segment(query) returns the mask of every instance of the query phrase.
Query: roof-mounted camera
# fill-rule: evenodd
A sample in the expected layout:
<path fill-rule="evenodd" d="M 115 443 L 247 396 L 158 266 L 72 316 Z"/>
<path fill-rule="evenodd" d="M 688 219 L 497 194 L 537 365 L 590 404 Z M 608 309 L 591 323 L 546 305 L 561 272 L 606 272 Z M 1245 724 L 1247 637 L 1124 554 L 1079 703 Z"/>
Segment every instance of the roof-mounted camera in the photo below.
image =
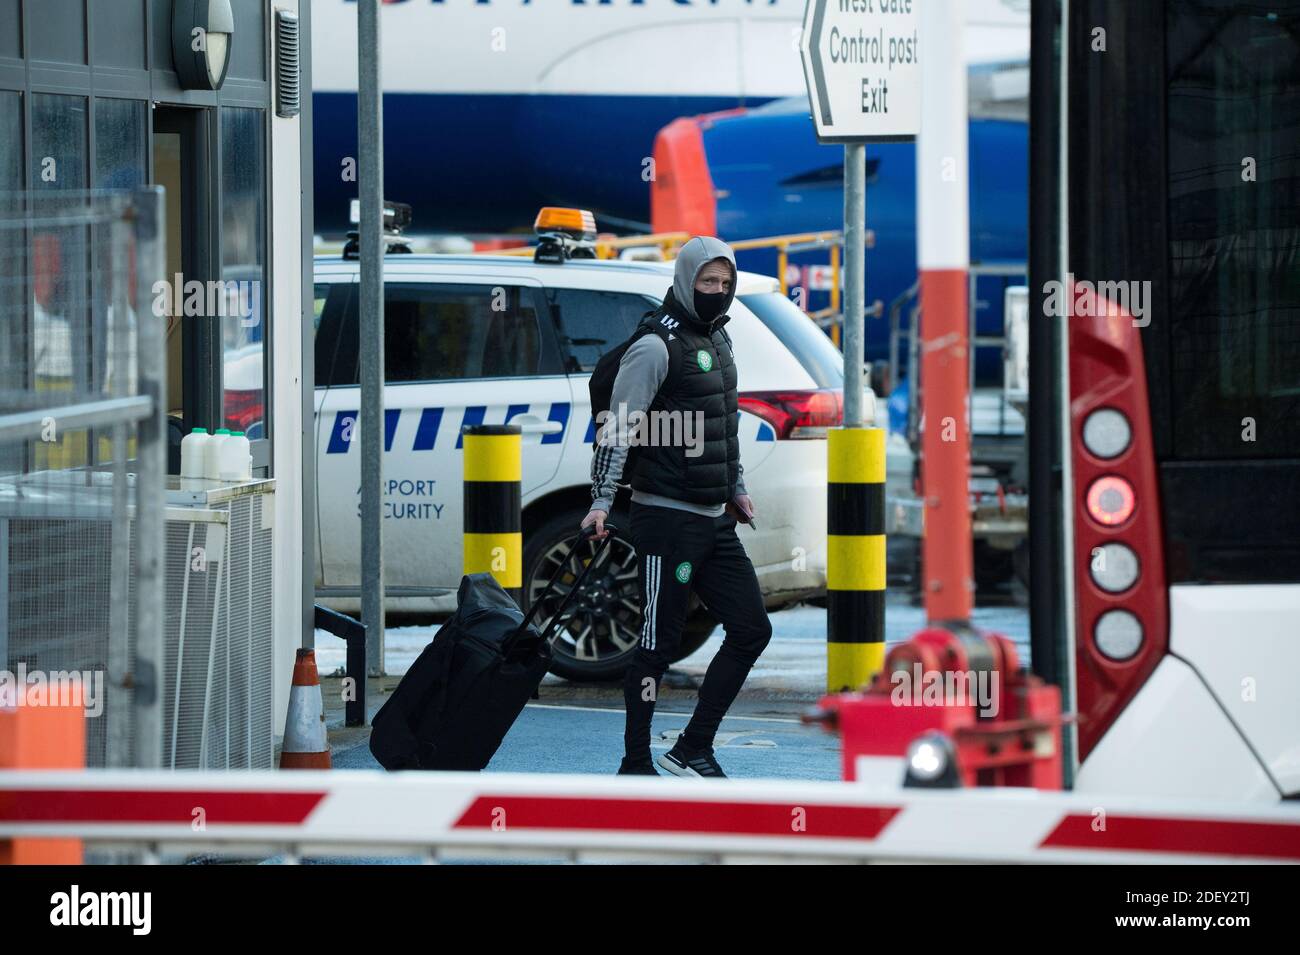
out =
<path fill-rule="evenodd" d="M 382 239 L 385 254 L 409 254 L 413 251 L 403 233 L 412 223 L 412 210 L 409 204 L 385 201 L 383 205 L 383 226 Z M 342 255 L 344 259 L 359 259 L 359 229 L 353 229 L 347 233 L 347 242 L 344 247 Z M 359 226 L 360 218 L 360 199 L 352 199 L 350 203 L 350 222 L 355 226 Z"/>

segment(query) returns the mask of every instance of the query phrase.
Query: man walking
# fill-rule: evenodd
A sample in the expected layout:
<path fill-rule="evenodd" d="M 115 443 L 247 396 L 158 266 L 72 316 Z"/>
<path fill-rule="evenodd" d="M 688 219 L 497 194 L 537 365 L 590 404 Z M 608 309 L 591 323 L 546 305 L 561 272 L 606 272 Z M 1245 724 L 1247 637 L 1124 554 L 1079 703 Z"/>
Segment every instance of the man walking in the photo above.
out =
<path fill-rule="evenodd" d="M 737 373 L 726 325 L 737 282 L 734 252 L 714 237 L 693 237 L 681 249 L 675 264 L 674 280 L 660 309 L 643 321 L 648 325 L 623 354 L 613 386 L 611 412 L 596 442 L 592 470 L 592 507 L 581 526 L 595 524 L 600 538 L 632 444 L 637 446 L 631 477 L 630 536 L 640 560 L 640 590 L 644 620 L 640 640 L 625 678 L 625 754 L 618 774 L 657 775 L 650 754 L 651 723 L 660 682 L 678 646 L 692 589 L 723 625 L 726 639 L 706 671 L 693 717 L 672 749 L 656 761 L 663 770 L 678 776 L 724 777 L 712 751 L 716 731 L 753 665 L 771 638 L 771 629 L 754 569 L 736 533 L 737 522 L 752 523 L 754 507 L 744 488 L 737 433 Z M 651 424 L 638 435 L 617 427 L 635 412 L 650 412 Z M 647 443 L 645 435 L 692 434 L 686 420 L 698 428 L 693 442 Z M 675 416 L 676 429 L 655 426 L 654 414 Z"/>

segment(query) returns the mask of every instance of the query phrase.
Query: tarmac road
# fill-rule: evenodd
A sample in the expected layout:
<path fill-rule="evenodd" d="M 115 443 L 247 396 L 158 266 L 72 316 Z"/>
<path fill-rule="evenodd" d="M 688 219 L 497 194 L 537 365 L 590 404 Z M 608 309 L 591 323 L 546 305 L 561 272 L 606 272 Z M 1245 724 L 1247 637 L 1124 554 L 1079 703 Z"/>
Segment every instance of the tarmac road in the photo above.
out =
<path fill-rule="evenodd" d="M 800 723 L 800 714 L 824 693 L 826 610 L 808 605 L 773 613 L 774 636 L 721 729 L 715 749 L 723 770 L 736 777 L 830 780 L 841 779 L 838 737 Z M 540 699 L 527 707 L 486 771 L 612 774 L 622 754 L 623 718 L 621 688 L 616 684 L 575 684 L 549 675 L 540 689 Z M 654 724 L 653 751 L 666 751 L 688 720 L 695 701 L 695 691 L 722 639 L 721 627 L 699 651 L 673 667 L 666 678 Z M 338 677 L 322 677 L 334 766 L 339 769 L 379 769 L 367 746 L 368 728 L 345 729 Z M 436 626 L 390 628 L 385 654 L 391 677 L 368 681 L 367 709 L 372 716 L 383 703 L 387 691 L 437 630 Z M 1027 611 L 1021 606 L 977 607 L 974 625 L 1005 634 L 1015 641 L 1024 661 L 1029 660 Z M 886 640 L 891 645 L 905 639 L 923 626 L 924 612 L 899 595 L 886 604 Z M 342 640 L 317 632 L 317 659 L 322 676 L 343 667 L 345 649 Z"/>

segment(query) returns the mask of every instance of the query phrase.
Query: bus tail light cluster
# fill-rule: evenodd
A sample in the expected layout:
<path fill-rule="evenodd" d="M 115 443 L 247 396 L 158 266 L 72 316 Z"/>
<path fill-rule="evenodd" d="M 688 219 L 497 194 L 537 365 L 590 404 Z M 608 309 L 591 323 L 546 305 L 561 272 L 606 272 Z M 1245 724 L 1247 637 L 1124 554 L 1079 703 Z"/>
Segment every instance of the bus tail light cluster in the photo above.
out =
<path fill-rule="evenodd" d="M 1070 341 L 1071 456 L 1073 465 L 1077 699 L 1080 758 L 1086 757 L 1154 670 L 1167 649 L 1167 605 L 1158 493 L 1142 341 L 1131 317 L 1122 309 L 1112 306 L 1067 318 Z"/>

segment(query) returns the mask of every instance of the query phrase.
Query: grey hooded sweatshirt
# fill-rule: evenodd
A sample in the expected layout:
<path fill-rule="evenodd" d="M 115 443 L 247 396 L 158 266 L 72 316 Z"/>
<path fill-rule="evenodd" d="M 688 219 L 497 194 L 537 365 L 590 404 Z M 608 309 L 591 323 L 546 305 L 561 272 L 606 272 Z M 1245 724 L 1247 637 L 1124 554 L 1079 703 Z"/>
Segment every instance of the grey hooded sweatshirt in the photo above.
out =
<path fill-rule="evenodd" d="M 612 390 L 611 409 L 625 408 L 628 414 L 647 411 L 668 374 L 669 358 L 667 346 L 657 334 L 644 334 L 632 344 L 622 357 Z M 697 236 L 687 241 L 680 250 L 675 262 L 672 298 L 677 306 L 702 328 L 709 327 L 694 311 L 694 287 L 700 271 L 711 261 L 721 258 L 730 264 L 732 279 L 730 292 L 713 326 L 723 322 L 735 296 L 736 270 L 734 254 L 728 245 L 715 237 Z M 616 441 L 604 432 L 618 419 L 610 418 L 597 436 L 592 465 L 592 508 L 610 512 L 627 457 L 628 446 L 624 435 Z M 706 506 L 634 489 L 631 500 L 640 504 L 674 508 L 714 518 L 724 512 L 725 504 Z M 747 494 L 743 482 L 743 467 L 739 466 L 735 495 Z"/>

